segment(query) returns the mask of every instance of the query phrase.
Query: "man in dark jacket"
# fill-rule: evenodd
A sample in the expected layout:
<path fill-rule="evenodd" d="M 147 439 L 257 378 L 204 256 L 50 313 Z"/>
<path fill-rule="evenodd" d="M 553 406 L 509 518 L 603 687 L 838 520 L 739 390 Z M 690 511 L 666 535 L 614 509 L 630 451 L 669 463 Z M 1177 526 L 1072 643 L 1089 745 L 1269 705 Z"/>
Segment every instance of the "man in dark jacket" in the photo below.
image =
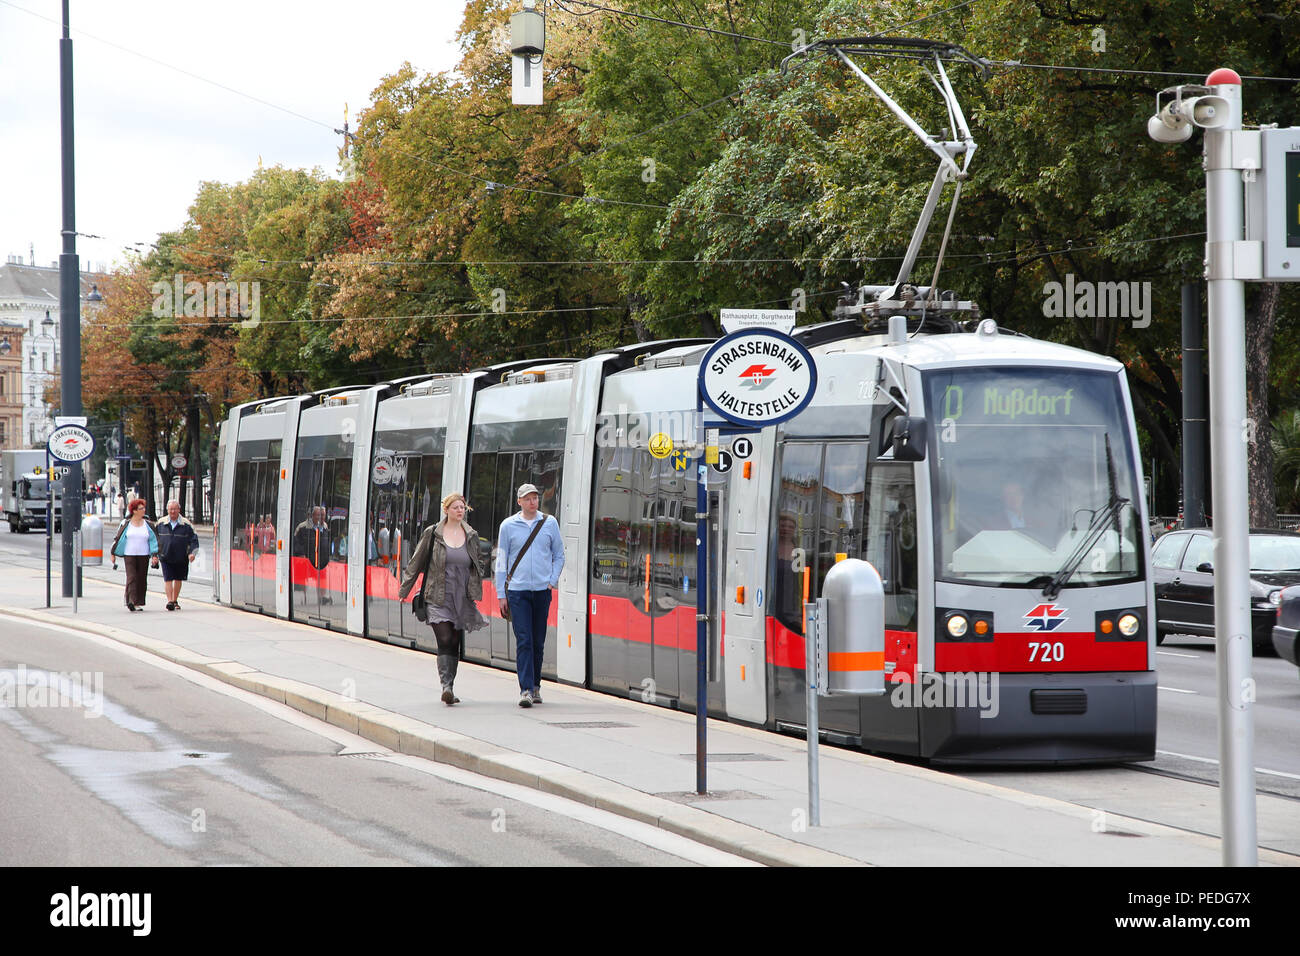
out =
<path fill-rule="evenodd" d="M 167 600 L 167 610 L 172 611 L 179 608 L 178 598 L 182 583 L 188 578 L 189 564 L 194 561 L 199 549 L 198 537 L 191 524 L 181 516 L 179 501 L 173 500 L 167 504 L 168 515 L 156 523 L 155 530 L 159 548 L 154 564 L 162 568 Z"/>

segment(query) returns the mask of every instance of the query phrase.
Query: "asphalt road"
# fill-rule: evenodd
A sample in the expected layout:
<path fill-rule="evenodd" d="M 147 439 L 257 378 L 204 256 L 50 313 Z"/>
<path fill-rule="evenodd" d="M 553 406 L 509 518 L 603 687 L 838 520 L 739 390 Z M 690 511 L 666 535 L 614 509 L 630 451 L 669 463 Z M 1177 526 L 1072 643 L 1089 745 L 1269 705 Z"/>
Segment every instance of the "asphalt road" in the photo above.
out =
<path fill-rule="evenodd" d="M 1172 635 L 1156 651 L 1159 676 L 1157 759 L 1152 763 L 1096 768 L 954 771 L 961 775 L 1116 813 L 1211 834 L 1220 833 L 1218 778 L 1217 702 L 1214 643 L 1206 638 Z M 1300 676 L 1294 666 L 1273 656 L 1254 657 L 1253 675 L 1258 687 L 1255 715 L 1255 757 L 1260 843 L 1296 853 L 1293 821 L 1300 796 L 1300 749 L 1295 746 L 1300 720 Z M 18 536 L 0 530 L 0 565 L 44 566 L 44 539 L 35 535 Z M 202 556 L 181 598 L 185 601 L 209 601 L 211 590 L 207 567 Z M 1183 792 L 1173 786 L 1188 781 L 1204 784 L 1206 796 L 1189 808 Z M 162 611 L 160 575 L 151 574 L 150 613 Z M 113 572 L 106 567 L 88 569 L 85 574 L 118 583 L 125 581 L 121 571 Z M 54 589 L 59 594 L 59 569 L 56 561 Z"/>
<path fill-rule="evenodd" d="M 736 862 L 734 858 L 642 824 L 499 781 L 395 753 L 292 710 L 133 650 L 55 628 L 6 619 L 0 631 L 0 801 L 0 861 L 7 865 L 66 866 L 249 865 L 339 866 L 343 865 L 654 866 Z"/>

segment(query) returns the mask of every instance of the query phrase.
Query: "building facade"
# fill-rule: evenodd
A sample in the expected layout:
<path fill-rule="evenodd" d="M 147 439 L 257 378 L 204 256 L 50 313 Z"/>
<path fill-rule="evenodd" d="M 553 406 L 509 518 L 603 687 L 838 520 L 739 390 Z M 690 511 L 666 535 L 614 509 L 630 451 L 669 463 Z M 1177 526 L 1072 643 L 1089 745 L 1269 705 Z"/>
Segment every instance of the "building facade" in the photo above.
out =
<path fill-rule="evenodd" d="M 59 268 L 57 262 L 45 267 L 24 263 L 21 256 L 12 256 L 0 269 L 0 449 L 17 449 L 43 446 L 54 426 L 54 407 L 46 399 L 50 388 L 58 389 L 60 344 Z M 86 321 L 98 295 L 97 285 L 100 275 L 83 271 L 81 275 L 82 321 Z"/>

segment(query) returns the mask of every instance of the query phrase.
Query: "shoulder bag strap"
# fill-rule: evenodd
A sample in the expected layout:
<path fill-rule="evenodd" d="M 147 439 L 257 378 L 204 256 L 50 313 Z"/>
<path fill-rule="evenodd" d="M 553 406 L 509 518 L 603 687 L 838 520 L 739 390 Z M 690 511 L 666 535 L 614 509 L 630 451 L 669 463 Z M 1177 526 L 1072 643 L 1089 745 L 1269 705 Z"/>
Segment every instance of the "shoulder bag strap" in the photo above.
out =
<path fill-rule="evenodd" d="M 527 551 L 542 528 L 547 518 L 543 513 L 540 519 L 534 527 L 523 547 L 517 556 L 509 571 L 506 583 L 508 588 L 509 583 L 522 558 Z"/>

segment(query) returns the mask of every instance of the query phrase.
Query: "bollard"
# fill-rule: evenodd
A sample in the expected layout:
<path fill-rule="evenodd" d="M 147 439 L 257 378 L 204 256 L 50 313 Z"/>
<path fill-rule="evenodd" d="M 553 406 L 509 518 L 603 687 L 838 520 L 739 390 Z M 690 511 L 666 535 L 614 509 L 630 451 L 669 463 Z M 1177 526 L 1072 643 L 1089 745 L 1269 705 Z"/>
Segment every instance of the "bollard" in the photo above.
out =
<path fill-rule="evenodd" d="M 827 574 L 822 592 L 828 608 L 828 619 L 821 622 L 827 653 L 826 693 L 831 695 L 848 694 L 876 696 L 884 693 L 884 599 L 881 578 L 870 562 L 855 559 L 846 559 L 836 563 Z"/>
<path fill-rule="evenodd" d="M 81 547 L 75 550 L 80 554 L 81 566 L 103 566 L 103 523 L 97 515 L 93 514 L 83 516 L 81 524 Z"/>

